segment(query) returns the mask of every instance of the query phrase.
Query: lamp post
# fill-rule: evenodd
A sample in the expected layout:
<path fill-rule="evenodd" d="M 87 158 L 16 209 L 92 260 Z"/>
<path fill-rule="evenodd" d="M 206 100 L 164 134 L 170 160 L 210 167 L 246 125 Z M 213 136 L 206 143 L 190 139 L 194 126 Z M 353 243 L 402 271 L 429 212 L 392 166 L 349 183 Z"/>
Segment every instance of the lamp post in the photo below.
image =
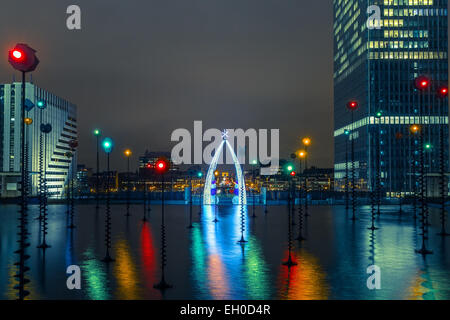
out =
<path fill-rule="evenodd" d="M 347 104 L 347 108 L 350 112 L 351 116 L 351 137 L 350 135 L 351 141 L 351 169 L 352 199 L 352 221 L 356 221 L 356 205 L 355 182 L 355 168 L 354 145 L 355 132 L 354 123 L 354 113 L 359 107 L 359 105 L 357 101 L 349 101 Z"/>
<path fill-rule="evenodd" d="M 154 288 L 163 291 L 166 289 L 173 287 L 165 281 L 165 268 L 167 263 L 166 246 L 165 223 L 165 215 L 164 208 L 165 210 L 164 197 L 164 175 L 168 172 L 170 167 L 170 163 L 167 159 L 162 157 L 157 160 L 155 164 L 155 168 L 157 173 L 161 175 L 162 202 L 161 211 L 161 281 L 157 284 L 154 285 Z"/>
<path fill-rule="evenodd" d="M 192 225 L 193 219 L 193 196 L 192 198 L 193 189 L 192 178 L 195 173 L 195 171 L 194 169 L 190 169 L 189 171 L 188 169 L 189 181 L 190 186 L 189 199 L 189 224 L 187 228 L 190 229 L 194 228 L 193 227 L 193 223 Z"/>
<path fill-rule="evenodd" d="M 200 202 L 199 215 L 203 214 L 202 213 L 203 203 L 203 191 L 202 193 L 200 188 Z M 203 176 L 203 172 L 201 171 L 200 170 L 197 174 L 197 175 L 200 180 L 200 186 L 201 186 L 203 179 L 202 180 Z"/>
<path fill-rule="evenodd" d="M 349 208 L 349 187 L 348 189 L 349 184 L 349 180 L 348 176 L 349 172 L 348 167 L 348 142 L 350 134 L 350 130 L 346 129 L 344 130 L 345 138 L 345 209 L 348 210 Z"/>
<path fill-rule="evenodd" d="M 19 249 L 15 252 L 18 256 L 19 261 L 15 263 L 18 267 L 18 272 L 15 276 L 19 284 L 15 287 L 18 291 L 18 296 L 19 300 L 24 300 L 30 293 L 25 289 L 25 285 L 29 282 L 25 274 L 29 269 L 26 265 L 26 260 L 30 259 L 26 253 L 26 249 L 29 245 L 28 240 L 28 230 L 27 226 L 28 220 L 27 212 L 28 208 L 28 162 L 26 161 L 25 132 L 25 99 L 26 95 L 25 82 L 25 76 L 27 72 L 35 71 L 39 61 L 35 54 L 36 51 L 25 44 L 18 44 L 8 52 L 8 61 L 12 67 L 22 73 L 21 113 L 19 122 L 20 124 L 20 138 L 21 150 L 20 148 L 21 170 L 20 197 L 20 214 L 18 230 L 18 236 Z"/>
<path fill-rule="evenodd" d="M 99 207 L 99 194 L 100 190 L 99 169 L 100 165 L 99 160 L 99 139 L 101 135 L 101 131 L 99 129 L 95 129 L 93 132 L 95 137 L 96 137 L 96 208 L 98 211 Z"/>
<path fill-rule="evenodd" d="M 308 166 L 307 160 L 308 154 L 308 148 L 311 144 L 311 139 L 308 137 L 306 137 L 302 139 L 302 142 L 305 148 L 305 156 L 304 160 L 305 164 L 304 173 L 304 181 L 305 191 L 304 189 L 305 195 L 305 217 L 307 217 L 309 216 L 308 207 L 308 178 L 307 174 Z"/>
<path fill-rule="evenodd" d="M 53 130 L 51 124 L 40 124 L 40 132 L 44 135 L 42 148 L 43 146 L 43 161 L 41 161 L 40 165 L 42 173 L 42 178 L 41 176 L 42 182 L 41 186 L 42 188 L 42 236 L 43 234 L 42 243 L 37 247 L 44 249 L 51 247 L 46 243 L 46 238 L 48 227 L 47 229 L 48 223 L 47 224 L 48 215 L 47 198 L 48 194 L 47 193 L 48 191 L 46 174 L 47 160 L 47 138 L 48 134 Z"/>
<path fill-rule="evenodd" d="M 107 169 L 106 204 L 105 227 L 105 242 L 106 252 L 105 257 L 102 261 L 107 263 L 115 261 L 110 255 L 111 241 L 111 228 L 112 224 L 111 222 L 110 199 L 110 174 L 111 176 L 110 167 L 110 155 L 113 150 L 114 144 L 111 138 L 105 137 L 102 143 L 102 147 L 107 155 Z"/>
<path fill-rule="evenodd" d="M 295 240 L 302 241 L 306 240 L 306 239 L 303 235 L 303 212 L 302 207 L 303 209 L 302 202 L 302 193 L 301 176 L 299 175 L 299 185 L 298 194 L 299 198 L 298 213 L 299 224 L 298 229 L 298 236 Z M 305 159 L 307 155 L 305 150 L 301 150 L 298 152 L 299 166 L 299 173 L 301 172 L 302 163 L 301 163 L 303 159 Z"/>
<path fill-rule="evenodd" d="M 70 195 L 70 224 L 67 228 L 73 229 L 75 228 L 74 221 L 75 212 L 74 195 L 74 183 L 76 175 L 75 174 L 77 168 L 74 166 L 74 162 L 76 149 L 78 146 L 78 142 L 75 140 L 73 140 L 69 142 L 69 148 L 70 146 L 72 157 L 71 155 L 72 160 L 71 164 L 72 168 L 71 173 L 70 190 L 71 188 Z"/>
<path fill-rule="evenodd" d="M 440 127 L 439 134 L 439 139 L 440 143 L 439 152 L 440 182 L 439 180 L 440 188 L 440 208 L 441 230 L 438 234 L 443 237 L 450 236 L 450 234 L 446 230 L 446 220 L 445 199 L 448 192 L 448 188 L 446 182 L 445 172 L 446 168 L 445 161 L 445 145 L 444 124 L 447 128 L 449 126 L 444 122 L 442 124 L 441 119 L 447 114 L 444 110 L 448 105 L 447 101 L 448 93 L 448 86 L 441 86 L 438 90 L 439 104 Z"/>
<path fill-rule="evenodd" d="M 257 184 L 256 183 L 256 167 L 258 163 L 258 161 L 257 160 L 253 160 L 252 163 L 252 175 L 253 179 L 252 196 L 252 217 L 254 218 L 258 217 L 256 215 L 255 201 L 256 199 L 255 188 Z"/>
<path fill-rule="evenodd" d="M 414 183 L 412 191 L 413 191 L 413 217 L 415 221 L 417 218 L 417 167 L 416 162 L 417 164 L 416 154 L 418 153 L 415 141 L 414 140 L 413 159 L 412 163 L 413 175 L 413 181 Z M 420 126 L 418 125 L 414 125 L 410 126 L 410 131 L 413 136 L 415 136 L 420 132 Z M 415 137 L 413 138 L 416 139 Z"/>
<path fill-rule="evenodd" d="M 426 241 L 428 238 L 428 227 L 427 214 L 426 191 L 425 168 L 425 156 L 424 133 L 424 127 L 419 132 L 420 170 L 420 197 L 421 211 L 422 241 L 422 245 L 421 249 L 416 250 L 415 252 L 423 255 L 431 254 L 434 253 L 426 248 Z M 423 110 L 424 105 L 425 95 L 428 91 L 430 86 L 430 80 L 424 76 L 421 76 L 415 79 L 415 87 L 419 91 L 420 97 L 419 114 L 421 121 L 422 119 Z"/>
<path fill-rule="evenodd" d="M 124 154 L 127 160 L 127 181 L 126 208 L 126 216 L 129 217 L 130 215 L 130 158 L 132 154 L 132 152 L 130 149 L 126 149 L 124 152 Z"/>
<path fill-rule="evenodd" d="M 292 231 L 291 212 L 291 208 L 289 204 L 288 209 L 288 260 L 282 264 L 289 268 L 296 265 L 298 264 L 292 260 Z M 289 199 L 291 195 L 291 182 L 293 178 L 297 174 L 293 170 L 293 166 L 288 164 L 287 169 L 289 188 Z"/>
<path fill-rule="evenodd" d="M 376 129 L 376 163 L 376 193 L 377 213 L 378 217 L 381 213 L 380 209 L 381 197 L 381 143 L 381 138 L 380 136 L 382 132 L 377 126 Z M 384 113 L 380 110 L 376 112 L 375 117 L 378 121 L 378 124 L 380 124 L 380 120 L 383 114 Z"/>

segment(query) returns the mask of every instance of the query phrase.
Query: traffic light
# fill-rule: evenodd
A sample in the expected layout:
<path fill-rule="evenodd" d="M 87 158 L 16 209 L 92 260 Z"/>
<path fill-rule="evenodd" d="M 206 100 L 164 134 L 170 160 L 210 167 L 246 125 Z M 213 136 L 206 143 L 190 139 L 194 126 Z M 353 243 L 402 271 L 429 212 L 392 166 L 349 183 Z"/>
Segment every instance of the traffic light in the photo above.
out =
<path fill-rule="evenodd" d="M 166 158 L 162 157 L 155 162 L 155 168 L 157 173 L 162 174 L 167 173 L 170 167 L 170 163 L 169 162 Z"/>
<path fill-rule="evenodd" d="M 17 70 L 23 72 L 29 72 L 34 71 L 39 63 L 39 61 L 35 54 L 37 52 L 26 44 L 17 44 L 13 49 L 9 50 L 9 55 L 8 60 L 12 67 Z"/>
<path fill-rule="evenodd" d="M 293 177 L 297 174 L 295 173 L 297 172 L 293 171 L 289 174 Z"/>
<path fill-rule="evenodd" d="M 378 119 L 382 117 L 383 113 L 384 112 L 380 110 L 378 111 L 377 111 L 375 115 L 377 117 L 375 118 L 379 118 Z"/>

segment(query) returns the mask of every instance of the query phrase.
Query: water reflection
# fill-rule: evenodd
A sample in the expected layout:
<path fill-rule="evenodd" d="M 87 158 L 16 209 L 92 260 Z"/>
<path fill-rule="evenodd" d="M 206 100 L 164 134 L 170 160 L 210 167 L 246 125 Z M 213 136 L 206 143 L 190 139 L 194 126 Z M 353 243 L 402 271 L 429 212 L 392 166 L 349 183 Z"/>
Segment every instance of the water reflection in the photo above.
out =
<path fill-rule="evenodd" d="M 303 248 L 302 248 L 297 251 L 292 253 L 293 259 L 299 265 L 290 268 L 280 264 L 280 272 L 279 283 L 281 284 L 279 290 L 279 295 L 281 299 L 294 300 L 321 300 L 328 299 L 329 295 L 329 286 L 326 280 L 326 275 L 319 264 L 317 259 Z M 289 253 L 286 250 L 285 255 L 285 259 L 287 259 Z"/>
<path fill-rule="evenodd" d="M 127 240 L 123 236 L 115 243 L 115 250 L 116 262 L 112 265 L 114 265 L 114 271 L 113 273 L 116 279 L 118 285 L 116 290 L 117 298 L 123 300 L 135 300 L 140 297 L 139 292 L 139 286 L 140 278 L 139 280 L 134 258 L 131 253 L 131 250 Z"/>
<path fill-rule="evenodd" d="M 184 206 L 166 206 L 167 237 L 170 253 L 167 273 L 174 288 L 166 291 L 164 296 L 152 287 L 160 278 L 158 261 L 160 246 L 159 235 L 160 215 L 152 215 L 146 224 L 136 214 L 124 220 L 125 206 L 112 206 L 113 232 L 112 246 L 116 262 L 104 264 L 103 221 L 94 206 L 82 206 L 78 212 L 77 229 L 67 230 L 65 223 L 65 205 L 50 205 L 48 242 L 53 246 L 45 251 L 36 248 L 39 243 L 39 220 L 29 220 L 30 241 L 27 279 L 32 280 L 25 288 L 31 292 L 29 299 L 217 299 L 450 299 L 450 238 L 442 239 L 434 234 L 439 231 L 439 215 L 432 209 L 429 245 L 435 252 L 424 259 L 413 251 L 418 247 L 418 228 L 407 209 L 400 220 L 395 210 L 386 210 L 377 220 L 378 231 L 367 230 L 370 225 L 370 208 L 358 208 L 358 222 L 350 221 L 343 208 L 327 207 L 311 207 L 307 227 L 307 241 L 300 243 L 294 242 L 293 257 L 299 264 L 290 269 L 280 264 L 286 259 L 286 246 L 287 230 L 285 206 L 273 206 L 266 216 L 261 206 L 256 220 L 245 209 L 244 239 L 248 242 L 241 246 L 238 242 L 241 237 L 240 206 L 204 206 L 202 216 L 195 216 L 193 229 L 186 229 Z M 17 236 L 17 206 L 1 206 L 2 217 L 0 227 L 0 299 L 17 299 L 15 287 Z M 82 290 L 67 290 L 66 285 L 66 267 L 77 263 L 82 268 Z M 382 290 L 369 290 L 366 285 L 369 276 L 366 272 L 368 266 L 374 264 L 380 267 L 382 274 Z M 219 222 L 214 223 L 216 209 Z M 162 209 L 155 205 L 156 212 Z"/>

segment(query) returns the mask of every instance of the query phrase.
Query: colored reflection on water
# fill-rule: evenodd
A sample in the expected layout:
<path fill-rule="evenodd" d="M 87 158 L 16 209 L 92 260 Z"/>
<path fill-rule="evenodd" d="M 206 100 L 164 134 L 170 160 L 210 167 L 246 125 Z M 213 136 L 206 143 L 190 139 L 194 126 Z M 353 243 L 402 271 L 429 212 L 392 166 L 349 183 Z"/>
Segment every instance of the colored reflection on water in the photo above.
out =
<path fill-rule="evenodd" d="M 319 264 L 317 259 L 305 250 L 302 248 L 297 252 L 292 252 L 292 258 L 297 264 L 296 266 L 288 267 L 280 264 L 280 273 L 279 282 L 280 286 L 279 293 L 281 299 L 294 300 L 323 300 L 328 299 L 329 293 L 329 286 L 326 280 L 326 275 Z M 284 261 L 286 261 L 288 257 L 288 251 L 286 251 Z"/>
<path fill-rule="evenodd" d="M 370 207 L 358 207 L 358 220 L 352 223 L 348 212 L 339 207 L 310 207 L 310 216 L 305 222 L 304 234 L 308 239 L 301 244 L 294 240 L 292 254 L 298 265 L 289 269 L 281 264 L 287 256 L 287 206 L 272 206 L 266 215 L 263 207 L 256 206 L 257 219 L 244 205 L 244 238 L 247 242 L 241 246 L 241 208 L 237 206 L 205 206 L 202 210 L 196 205 L 194 209 L 193 229 L 186 228 L 189 220 L 185 206 L 171 205 L 166 207 L 166 222 L 167 256 L 166 280 L 175 287 L 162 293 L 152 287 L 160 280 L 161 216 L 161 207 L 153 204 L 148 223 L 142 223 L 140 213 L 125 218 L 126 206 L 112 205 L 112 256 L 116 261 L 108 264 L 101 261 L 105 254 L 104 239 L 104 207 L 97 211 L 94 206 L 84 205 L 77 208 L 76 229 L 67 229 L 65 205 L 51 205 L 49 209 L 49 227 L 48 242 L 52 247 L 44 251 L 35 247 L 39 244 L 39 220 L 29 219 L 30 241 L 27 278 L 31 281 L 25 288 L 30 292 L 29 299 L 91 299 L 96 300 L 119 299 L 314 299 L 408 299 L 432 300 L 450 299 L 450 239 L 436 236 L 439 229 L 439 213 L 432 208 L 429 246 L 435 253 L 424 258 L 414 252 L 420 245 L 420 229 L 409 212 L 399 216 L 394 207 L 382 207 L 382 214 L 376 221 L 377 230 L 373 232 L 367 229 L 370 225 Z M 17 206 L 1 205 L 2 222 L 0 226 L 0 299 L 16 299 L 15 285 L 17 238 Z M 70 265 L 79 265 L 81 269 L 82 290 L 68 290 L 66 268 Z M 367 267 L 377 265 L 381 270 L 381 290 L 369 290 L 367 286 Z M 30 206 L 30 216 L 38 215 L 38 206 Z M 142 207 L 135 205 L 132 212 L 141 212 Z M 298 230 L 296 225 L 293 229 L 295 238 Z"/>
<path fill-rule="evenodd" d="M 135 263 L 135 260 L 131 253 L 131 250 L 125 238 L 121 238 L 116 242 L 115 249 L 115 257 L 116 261 L 113 265 L 114 267 L 114 271 L 113 273 L 116 279 L 118 285 L 116 291 L 117 299 L 126 300 L 135 300 L 140 297 L 139 292 L 139 287 L 140 279 L 138 278 L 138 274 Z"/>

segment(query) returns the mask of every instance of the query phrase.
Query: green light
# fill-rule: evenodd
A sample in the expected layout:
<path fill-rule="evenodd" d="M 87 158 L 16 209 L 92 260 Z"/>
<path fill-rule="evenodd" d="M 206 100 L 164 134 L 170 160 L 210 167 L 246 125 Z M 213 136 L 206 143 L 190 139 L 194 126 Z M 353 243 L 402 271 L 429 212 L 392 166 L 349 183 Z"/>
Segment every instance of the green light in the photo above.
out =
<path fill-rule="evenodd" d="M 36 104 L 39 109 L 45 109 L 46 107 L 46 102 L 42 100 L 38 100 Z"/>
<path fill-rule="evenodd" d="M 102 143 L 103 148 L 106 153 L 111 153 L 111 152 L 113 148 L 113 142 L 111 138 L 105 138 Z"/>
<path fill-rule="evenodd" d="M 203 174 L 204 173 L 200 172 L 197 174 L 200 179 L 203 175 Z"/>
<path fill-rule="evenodd" d="M 425 149 L 429 149 L 428 150 L 432 148 L 431 144 L 426 144 L 425 147 Z"/>
<path fill-rule="evenodd" d="M 95 129 L 94 131 L 94 135 L 97 136 L 99 136 L 101 133 L 99 129 Z"/>
<path fill-rule="evenodd" d="M 346 129 L 345 131 L 344 129 L 344 134 L 347 135 L 351 134 L 350 133 L 350 131 Z"/>
<path fill-rule="evenodd" d="M 258 164 L 257 163 L 257 160 L 253 160 L 252 163 L 254 165 Z"/>
<path fill-rule="evenodd" d="M 289 165 L 287 168 L 287 169 L 289 172 L 293 171 L 293 166 Z"/>
<path fill-rule="evenodd" d="M 376 117 L 379 118 L 382 116 L 383 112 L 381 111 L 379 111 L 376 113 Z"/>

